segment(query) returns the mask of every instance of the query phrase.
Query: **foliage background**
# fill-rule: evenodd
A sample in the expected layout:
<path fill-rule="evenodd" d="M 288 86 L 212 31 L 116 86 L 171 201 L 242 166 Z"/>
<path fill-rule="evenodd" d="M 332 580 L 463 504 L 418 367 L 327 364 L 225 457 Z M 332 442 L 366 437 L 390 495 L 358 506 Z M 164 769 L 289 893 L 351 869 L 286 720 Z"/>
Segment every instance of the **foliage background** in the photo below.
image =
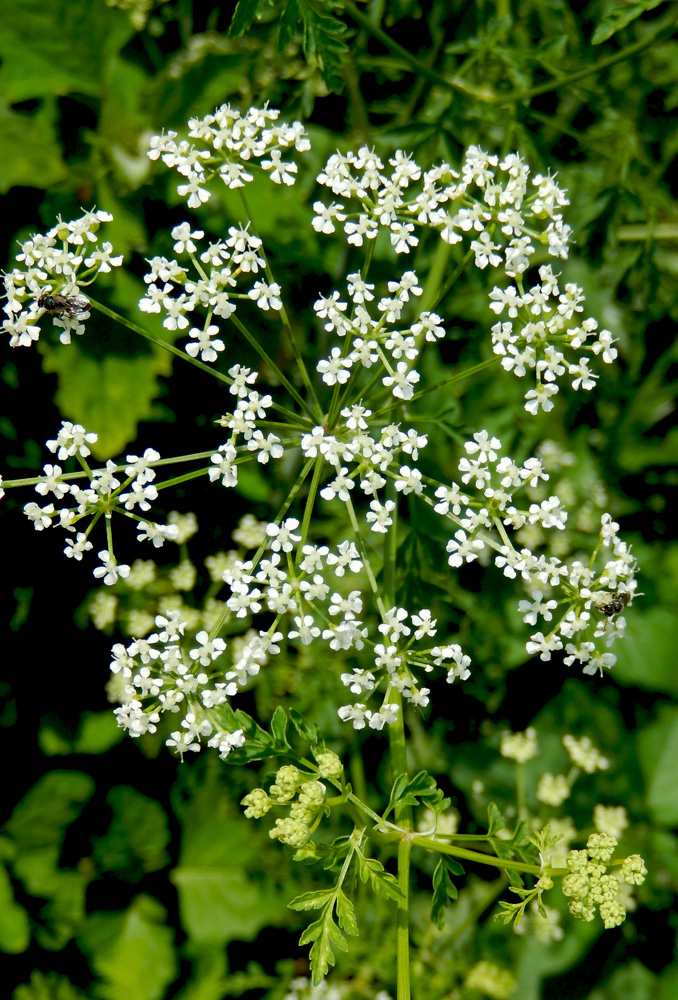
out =
<path fill-rule="evenodd" d="M 585 287 L 591 311 L 620 338 L 621 357 L 583 409 L 575 402 L 515 426 L 517 399 L 501 377 L 467 385 L 444 403 L 443 422 L 460 441 L 466 427 L 555 439 L 577 456 L 570 477 L 581 496 L 601 489 L 641 563 L 643 599 L 636 601 L 613 675 L 584 683 L 555 664 L 529 663 L 505 613 L 510 595 L 483 590 L 481 577 L 451 596 L 471 621 L 483 668 L 451 720 L 433 717 L 413 733 L 420 764 L 439 776 L 468 823 L 475 822 L 470 786 L 480 775 L 496 797 L 511 800 L 511 775 L 497 763 L 498 733 L 536 723 L 544 746 L 540 769 L 559 769 L 558 738 L 566 731 L 591 734 L 613 762 L 602 800 L 626 805 L 634 822 L 634 843 L 652 870 L 637 913 L 614 932 L 577 924 L 557 946 L 527 945 L 490 919 L 497 886 L 473 876 L 443 934 L 431 939 L 424 906 L 413 932 L 428 961 L 429 996 L 440 997 L 455 983 L 463 950 L 513 968 L 520 998 L 675 997 L 675 892 L 678 882 L 676 673 L 678 572 L 676 526 L 678 430 L 675 419 L 678 217 L 674 195 L 678 165 L 678 49 L 675 4 L 613 2 L 574 6 L 560 0 L 487 3 L 388 1 L 357 5 L 308 0 L 239 3 L 234 22 L 230 6 L 171 1 L 157 6 L 27 0 L 6 20 L 0 42 L 0 179 L 8 268 L 16 242 L 94 204 L 114 214 L 109 237 L 129 266 L 96 296 L 132 316 L 142 287 L 145 255 L 169 250 L 168 231 L 187 216 L 166 173 L 152 168 L 145 154 L 149 136 L 229 101 L 244 108 L 266 101 L 308 124 L 317 167 L 334 148 L 376 143 L 381 154 L 402 146 L 427 165 L 442 157 L 455 161 L 472 142 L 495 153 L 518 149 L 536 169 L 557 171 L 573 202 L 566 216 L 578 242 L 567 272 Z M 212 1000 L 235 995 L 281 997 L 288 977 L 305 970 L 298 918 L 285 905 L 313 879 L 239 816 L 238 799 L 253 782 L 206 755 L 180 768 L 159 743 L 121 741 L 103 693 L 111 639 L 89 623 L 87 574 L 63 558 L 57 540 L 32 532 L 11 493 L 3 510 L 9 623 L 1 686 L 6 768 L 0 878 L 0 942 L 5 982 L 17 1000 L 103 998 Z M 100 434 L 100 458 L 153 445 L 165 456 L 212 446 L 223 393 L 188 365 L 172 378 L 172 362 L 95 314 L 82 341 L 66 350 L 41 339 L 39 352 L 2 352 L 5 477 L 36 474 L 61 417 L 81 421 Z M 319 246 L 309 225 L 310 205 L 276 193 L 254 204 L 278 277 L 301 309 L 318 293 Z M 213 487 L 176 493 L 176 508 L 194 510 L 210 538 L 197 537 L 193 560 L 230 545 L 230 533 L 244 511 L 263 515 L 286 485 L 252 477 L 216 511 Z M 475 358 L 485 323 L 471 279 L 444 306 L 459 330 L 440 360 L 447 366 Z M 344 974 L 355 976 L 355 996 L 369 996 L 370 970 L 392 962 L 376 912 Z M 257 696 L 264 718 L 290 693 L 291 677 L 276 674 Z M 231 222 L 234 206 L 214 200 L 199 225 L 217 233 Z M 383 785 L 378 744 L 362 746 L 368 784 Z M 296 696 L 312 706 L 320 692 L 308 671 Z M 427 525 L 406 550 L 415 576 Z M 284 369 L 285 349 L 272 326 L 263 332 Z M 322 269 L 341 275 L 344 260 L 323 257 Z M 439 595 L 449 581 L 427 579 L 421 585 Z M 340 752 L 344 749 L 336 724 L 323 718 Z M 236 343 L 226 363 L 249 360 Z M 581 796 L 582 814 L 600 799 Z M 481 928 L 469 942 L 466 920 Z"/>

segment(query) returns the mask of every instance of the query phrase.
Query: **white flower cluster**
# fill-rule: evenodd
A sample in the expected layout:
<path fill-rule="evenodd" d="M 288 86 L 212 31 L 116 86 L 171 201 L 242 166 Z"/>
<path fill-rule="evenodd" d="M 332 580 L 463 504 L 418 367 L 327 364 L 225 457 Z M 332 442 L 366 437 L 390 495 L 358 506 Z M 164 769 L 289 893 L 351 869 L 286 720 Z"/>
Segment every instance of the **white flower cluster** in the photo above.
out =
<path fill-rule="evenodd" d="M 169 168 L 174 169 L 186 180 L 177 187 L 180 197 L 187 197 L 188 208 L 195 209 L 210 200 L 211 194 L 206 185 L 218 176 L 229 189 L 241 188 L 254 179 L 253 168 L 257 168 L 266 173 L 275 184 L 294 185 L 298 167 L 292 159 L 282 159 L 286 151 L 304 152 L 310 149 L 310 142 L 301 123 L 276 124 L 280 112 L 265 105 L 262 109 L 251 108 L 244 116 L 226 103 L 201 119 L 196 118 L 189 120 L 188 138 L 198 141 L 200 147 L 182 138 L 177 142 L 178 134 L 172 131 L 152 138 L 147 156 L 152 160 L 160 158 Z"/>
<path fill-rule="evenodd" d="M 364 146 L 357 153 L 333 154 L 317 180 L 344 201 L 314 204 L 316 231 L 331 234 L 341 222 L 349 245 L 361 246 L 386 228 L 396 253 L 408 253 L 420 243 L 417 231 L 436 230 L 444 241 L 453 245 L 467 238 L 478 269 L 499 268 L 516 282 L 490 292 L 490 308 L 499 316 L 506 308 L 508 318 L 492 327 L 493 351 L 501 356 L 504 368 L 522 378 L 529 368 L 535 372 L 536 386 L 525 394 L 525 409 L 532 414 L 553 408 L 552 396 L 558 392 L 557 377 L 566 373 L 572 376 L 573 388 L 591 390 L 597 377 L 589 368 L 591 354 L 610 364 L 618 356 L 611 333 L 598 330 L 595 319 L 578 320 L 585 300 L 581 288 L 569 282 L 561 293 L 550 265 L 539 267 L 540 283 L 525 291 L 522 280 L 539 243 L 550 256 L 566 259 L 571 233 L 559 209 L 569 204 L 566 194 L 550 176 L 537 175 L 529 180 L 530 170 L 517 153 L 508 154 L 502 161 L 472 145 L 467 151 L 459 173 L 445 162 L 426 172 L 400 149 L 388 160 L 390 171 L 373 151 Z M 406 362 L 417 355 L 403 352 L 404 359 L 391 374 L 394 394 L 408 400 L 419 377 Z M 322 373 L 344 382 L 356 352 L 334 350 Z M 336 328 L 339 335 L 356 334 L 355 325 L 341 315 L 346 305 L 328 303 L 329 329 Z M 373 331 L 371 323 L 357 320 L 360 338 Z M 359 211 L 349 212 L 345 202 L 359 201 Z M 390 323 L 398 321 L 402 306 L 391 311 Z M 567 362 L 563 348 L 577 353 Z M 421 190 L 416 194 L 409 189 L 419 181 Z M 444 334 L 439 319 L 435 337 Z M 353 298 L 356 317 L 361 299 Z M 419 320 L 426 326 L 428 313 Z"/>
<path fill-rule="evenodd" d="M 191 340 L 184 349 L 194 359 L 199 354 L 203 362 L 214 362 L 225 346 L 219 335 L 219 327 L 211 321 L 215 318 L 226 320 L 236 311 L 235 299 L 250 299 L 265 311 L 282 309 L 281 288 L 276 282 L 256 280 L 245 293 L 233 293 L 239 276 L 255 275 L 265 268 L 265 260 L 259 254 L 262 240 L 248 232 L 248 227 L 230 227 L 228 239 L 217 241 L 202 249 L 203 230 L 191 231 L 189 223 L 185 222 L 173 228 L 174 249 L 179 256 L 187 254 L 195 267 L 193 275 L 176 260 L 158 256 L 148 260 L 151 269 L 144 279 L 149 288 L 139 302 L 140 311 L 148 313 L 164 313 L 163 326 L 169 330 L 185 330 L 189 325 L 188 315 L 198 310 L 207 314 L 202 327 L 193 327 L 187 332 Z"/>
<path fill-rule="evenodd" d="M 595 674 L 613 666 L 616 660 L 614 654 L 598 651 L 594 640 L 603 639 L 608 647 L 625 632 L 625 620 L 619 612 L 631 602 L 637 586 L 634 578 L 636 563 L 626 543 L 618 538 L 618 526 L 607 513 L 602 515 L 599 542 L 595 553 L 612 548 L 612 555 L 599 570 L 576 559 L 566 563 L 556 556 L 536 555 L 526 547 L 516 550 L 510 543 L 505 527 L 520 529 L 526 524 L 538 524 L 544 529 L 563 530 L 568 515 L 555 495 L 521 509 L 513 504 L 514 493 L 527 483 L 533 487 L 548 479 L 538 458 L 529 458 L 519 467 L 510 457 L 500 456 L 501 441 L 482 430 L 464 445 L 468 455 L 460 460 L 458 467 L 465 490 L 456 482 L 437 488 L 434 510 L 461 526 L 447 543 L 448 563 L 455 569 L 478 558 L 488 545 L 498 551 L 494 564 L 510 579 L 521 577 L 532 599 L 520 601 L 518 609 L 527 625 L 535 625 L 539 616 L 550 623 L 558 606 L 562 606 L 561 616 L 546 636 L 541 630 L 533 634 L 526 645 L 527 652 L 548 661 L 554 651 L 565 650 L 565 664 L 581 663 L 584 674 Z M 471 499 L 471 488 L 482 492 L 482 499 Z M 560 593 L 560 601 L 552 595 Z"/>
<path fill-rule="evenodd" d="M 423 290 L 418 284 L 415 272 L 410 270 L 403 273 L 399 280 L 387 282 L 388 295 L 381 296 L 376 304 L 377 318 L 370 316 L 369 305 L 374 299 L 374 284 L 364 281 L 358 271 L 347 276 L 348 297 L 353 308 L 347 315 L 347 304 L 336 291 L 317 300 L 314 308 L 326 331 L 334 333 L 345 340 L 344 350 L 334 346 L 328 358 L 321 360 L 316 367 L 326 385 L 344 384 L 349 380 L 352 367 L 369 369 L 378 362 L 386 372 L 381 382 L 396 398 L 407 401 L 411 399 L 421 374 L 410 366 L 420 353 L 422 338 L 431 343 L 445 336 L 441 317 L 434 312 L 424 311 L 404 329 L 395 329 L 408 305 L 411 296 L 415 298 L 422 295 Z"/>
<path fill-rule="evenodd" d="M 281 458 L 285 452 L 280 438 L 275 433 L 268 433 L 265 437 L 263 432 L 255 427 L 256 419 L 264 419 L 273 402 L 270 394 L 263 395 L 251 388 L 259 373 L 237 364 L 230 368 L 228 374 L 233 381 L 229 388 L 230 393 L 238 398 L 235 412 L 221 418 L 218 423 L 232 432 L 229 441 L 219 446 L 217 451 L 211 457 L 211 466 L 208 471 L 210 481 L 220 481 L 224 487 L 236 487 L 238 480 L 236 460 L 238 455 L 238 440 L 240 436 L 246 444 L 240 451 L 256 453 L 259 464 L 267 464 L 271 458 Z"/>
<path fill-rule="evenodd" d="M 108 692 L 121 705 L 114 711 L 119 725 L 133 737 L 156 731 L 161 715 L 167 712 L 174 714 L 184 712 L 180 725 L 166 742 L 182 757 L 186 751 L 199 751 L 202 739 L 218 750 L 223 760 L 234 748 L 244 745 L 242 730 L 228 732 L 218 725 L 218 708 L 237 691 L 237 684 L 215 664 L 225 651 L 225 641 L 218 638 L 210 640 L 207 631 L 198 632 L 194 640 L 196 644 L 185 650 L 180 645 L 186 626 L 179 611 L 170 611 L 166 616 L 156 615 L 155 622 L 159 630 L 143 639 L 136 639 L 126 647 L 120 643 L 113 645 L 110 669 L 114 676 Z M 255 673 L 251 666 L 256 661 L 257 666 L 266 661 L 265 642 L 263 637 L 257 644 L 250 643 L 250 672 Z"/>
<path fill-rule="evenodd" d="M 138 522 L 138 541 L 150 540 L 156 548 L 167 540 L 176 540 L 179 533 L 176 525 L 158 523 L 133 512 L 137 509 L 145 514 L 159 494 L 153 483 L 156 473 L 150 465 L 161 457 L 154 449 L 146 449 L 143 456 L 127 455 L 127 466 L 118 466 L 110 459 L 103 469 L 90 470 L 86 460 L 90 453 L 90 446 L 97 441 L 97 435 L 78 424 L 63 421 L 56 438 L 47 442 L 47 447 L 61 463 L 73 456 L 77 457 L 88 478 L 87 485 L 67 481 L 61 466 L 48 464 L 43 467 L 44 474 L 34 488 L 43 498 L 51 494 L 65 505 L 56 507 L 53 501 L 41 507 L 36 501 L 24 504 L 24 513 L 39 531 L 56 524 L 70 533 L 64 552 L 67 557 L 81 561 L 85 552 L 93 548 L 89 535 L 102 514 L 109 520 L 114 510 L 120 511 Z M 94 577 L 110 587 L 120 578 L 125 579 L 130 573 L 130 565 L 118 564 L 113 552 L 109 529 L 109 547 L 98 552 L 102 565 L 93 570 Z M 86 519 L 90 522 L 84 531 L 78 531 L 75 526 Z"/>
<path fill-rule="evenodd" d="M 232 594 L 224 603 L 227 619 L 245 619 L 261 613 L 275 615 L 275 623 L 266 631 L 250 630 L 246 636 L 233 641 L 228 652 L 225 641 L 200 631 L 194 639 L 199 644 L 182 652 L 181 641 L 187 624 L 173 612 L 176 624 L 170 629 L 164 616 L 155 617 L 161 630 L 144 639 L 136 639 L 126 648 L 118 644 L 113 649 L 112 673 L 123 675 L 126 684 L 115 683 L 111 694 L 123 704 L 116 712 L 119 723 L 136 736 L 155 728 L 163 711 L 186 711 L 181 727 L 167 743 L 180 752 L 199 750 L 203 736 L 225 756 L 224 735 L 209 712 L 250 682 L 271 655 L 280 654 L 282 638 L 300 647 L 324 641 L 335 654 L 364 651 L 371 669 L 359 668 L 341 674 L 341 682 L 361 698 L 383 689 L 380 707 L 372 711 L 363 701 L 339 707 L 338 715 L 359 730 L 367 725 L 378 731 L 395 721 L 400 707 L 392 699 L 395 691 L 414 706 L 425 707 L 429 702 L 430 689 L 418 685 L 417 674 L 443 667 L 449 684 L 470 677 L 470 660 L 455 643 L 415 650 L 411 642 L 434 639 L 438 625 L 427 608 L 411 615 L 405 608 L 392 608 L 377 627 L 383 641 L 370 641 L 360 589 L 351 589 L 347 576 L 360 573 L 364 566 L 354 542 L 341 542 L 336 549 L 306 543 L 300 546 L 299 523 L 294 517 L 264 526 L 269 555 L 255 566 L 252 560 L 233 559 L 220 575 Z M 227 670 L 215 664 L 223 653 L 232 661 Z"/>
<path fill-rule="evenodd" d="M 99 272 L 105 273 L 122 264 L 122 255 L 112 256 L 113 248 L 110 242 L 100 242 L 98 233 L 101 223 L 113 221 L 110 214 L 100 210 L 86 211 L 80 219 L 67 222 L 61 220 L 45 234 L 36 234 L 23 243 L 16 260 L 25 265 L 4 275 L 5 304 L 3 310 L 7 317 L 1 326 L 10 337 L 10 347 L 30 346 L 39 339 L 40 329 L 38 322 L 46 313 L 52 314 L 53 324 L 61 330 L 60 341 L 69 345 L 72 334 L 83 335 L 85 321 L 89 316 L 89 302 L 80 294 L 82 289 L 91 283 Z"/>

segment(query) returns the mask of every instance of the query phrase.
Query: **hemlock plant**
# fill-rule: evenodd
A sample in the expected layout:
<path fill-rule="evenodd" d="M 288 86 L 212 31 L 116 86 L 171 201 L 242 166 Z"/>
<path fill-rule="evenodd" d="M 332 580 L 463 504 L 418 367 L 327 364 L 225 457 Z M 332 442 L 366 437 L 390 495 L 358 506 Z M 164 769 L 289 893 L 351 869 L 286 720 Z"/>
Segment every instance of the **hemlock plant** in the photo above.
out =
<path fill-rule="evenodd" d="M 179 173 L 178 192 L 196 212 L 224 185 L 242 196 L 243 222 L 211 237 L 188 221 L 172 228 L 175 257 L 151 256 L 140 311 L 160 315 L 165 328 L 184 339 L 184 357 L 227 385 L 232 402 L 210 451 L 164 459 L 153 447 L 96 470 L 89 461 L 96 434 L 66 420 L 47 446 L 53 457 L 40 478 L 6 481 L 5 488 L 33 485 L 40 497 L 23 508 L 36 530 L 60 526 L 66 533 L 66 557 L 94 563 L 93 576 L 117 594 L 122 583 L 142 593 L 159 572 L 151 559 L 126 563 L 117 536 L 120 516 L 133 521 L 142 544 L 186 543 L 197 527 L 189 515 L 156 520 L 153 507 L 164 489 L 203 476 L 218 490 L 237 487 L 240 465 L 256 462 L 264 472 L 282 460 L 296 468 L 296 481 L 270 522 L 246 516 L 233 536 L 240 549 L 207 558 L 211 586 L 202 610 L 187 607 L 176 593 L 128 619 L 139 627 L 131 642 L 113 644 L 109 693 L 119 725 L 135 738 L 161 730 L 179 758 L 210 748 L 231 765 L 277 758 L 273 781 L 243 797 L 244 816 L 269 824 L 270 836 L 332 872 L 331 886 L 297 896 L 289 905 L 314 916 L 301 939 L 310 949 L 313 984 L 318 985 L 358 927 L 352 898 L 356 877 L 392 904 L 398 1000 L 410 996 L 409 871 L 413 847 L 439 858 L 433 876 L 432 921 L 441 927 L 465 861 L 503 870 L 520 902 L 501 902 L 498 916 L 524 933 L 559 940 L 558 913 L 542 899 L 559 881 L 575 918 L 621 924 L 646 871 L 639 855 L 611 860 L 628 821 L 623 808 L 597 806 L 585 849 L 569 850 L 579 835 L 569 819 L 531 814 L 520 800 L 513 833 L 491 803 L 484 835 L 458 834 L 447 800 L 430 775 L 409 767 L 405 710 L 421 714 L 440 692 L 441 677 L 457 691 L 479 669 L 471 649 L 456 640 L 453 624 L 416 603 L 397 603 L 399 532 L 424 504 L 438 518 L 450 575 L 476 560 L 513 582 L 516 614 L 526 625 L 525 653 L 548 662 L 553 656 L 595 678 L 614 666 L 613 644 L 625 634 L 624 610 L 636 594 L 635 561 L 610 514 L 602 513 L 590 550 L 554 554 L 547 541 L 565 530 L 569 514 L 558 495 L 548 493 L 549 471 L 567 458 L 553 442 L 545 442 L 530 456 L 517 458 L 486 428 L 471 430 L 462 446 L 421 466 L 430 436 L 422 430 L 427 400 L 466 372 L 432 383 L 423 360 L 446 336 L 446 316 L 435 311 L 463 270 L 474 267 L 487 277 L 491 355 L 475 372 L 497 364 L 526 385 L 524 408 L 530 415 L 553 410 L 559 393 L 593 391 L 602 367 L 616 361 L 615 337 L 585 313 L 583 289 L 559 276 L 558 261 L 567 259 L 571 233 L 563 217 L 568 195 L 549 174 L 532 176 L 519 154 L 496 157 L 471 146 L 457 169 L 445 162 L 425 169 L 399 149 L 385 163 L 372 148 L 332 155 L 317 179 L 323 189 L 309 221 L 320 238 L 346 241 L 346 280 L 313 304 L 327 354 L 311 358 L 297 336 L 244 194 L 248 184 L 262 171 L 277 185 L 293 186 L 310 143 L 300 123 L 280 124 L 276 110 L 251 108 L 244 116 L 226 104 L 201 120 L 191 119 L 186 140 L 171 132 L 152 138 L 149 156 Z M 89 297 L 98 274 L 123 265 L 104 235 L 110 214 L 94 210 L 26 241 L 5 283 L 4 329 L 12 347 L 31 347 L 50 318 L 64 346 L 82 334 L 93 308 L 153 340 L 149 333 Z M 238 707 L 239 698 L 276 657 L 301 657 L 331 670 L 344 695 L 333 709 L 346 726 L 383 734 L 390 756 L 391 794 L 380 813 L 357 794 L 317 726 L 294 710 L 276 709 L 267 729 Z M 588 739 L 563 738 L 573 766 L 568 775 L 542 774 L 535 797 L 547 807 L 561 807 L 579 776 L 610 766 Z M 426 282 L 408 263 L 420 243 L 439 239 L 462 250 L 460 262 L 431 303 Z M 295 358 L 295 372 L 282 371 L 257 337 L 257 309 L 278 318 Z M 238 333 L 258 353 L 277 385 L 267 388 L 257 372 L 236 361 L 225 372 L 213 367 Z M 520 769 L 537 751 L 536 732 L 506 734 L 500 752 Z M 373 263 L 390 245 L 392 259 L 405 262 L 386 282 L 369 279 Z M 116 599 L 98 595 L 90 611 L 99 628 L 116 620 Z M 483 961 L 469 970 L 465 985 L 475 989 L 504 973 Z M 185 560 L 171 572 L 176 592 L 193 587 L 196 568 Z M 390 844 L 397 848 L 397 877 L 371 854 Z M 331 839 L 331 813 L 352 824 L 352 833 Z M 196 468 L 161 481 L 166 466 L 189 462 Z M 296 979 L 288 996 L 306 995 L 307 981 Z M 81 471 L 63 471 L 74 458 Z M 450 700 L 438 711 L 458 711 Z"/>

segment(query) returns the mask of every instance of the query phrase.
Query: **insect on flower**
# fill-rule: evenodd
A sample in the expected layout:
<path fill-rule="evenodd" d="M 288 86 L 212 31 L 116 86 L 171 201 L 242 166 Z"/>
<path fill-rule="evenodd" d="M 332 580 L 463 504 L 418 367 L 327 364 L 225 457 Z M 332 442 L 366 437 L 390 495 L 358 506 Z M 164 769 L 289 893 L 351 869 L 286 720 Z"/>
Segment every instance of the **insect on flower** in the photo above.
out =
<path fill-rule="evenodd" d="M 40 296 L 37 304 L 48 313 L 60 317 L 67 316 L 74 317 L 87 311 L 90 306 L 89 300 L 82 295 L 66 296 L 58 293 L 54 294 L 48 293 Z"/>
<path fill-rule="evenodd" d="M 629 602 L 632 595 L 626 592 L 622 592 L 613 594 L 608 602 L 598 606 L 599 610 L 609 619 L 620 613 Z"/>

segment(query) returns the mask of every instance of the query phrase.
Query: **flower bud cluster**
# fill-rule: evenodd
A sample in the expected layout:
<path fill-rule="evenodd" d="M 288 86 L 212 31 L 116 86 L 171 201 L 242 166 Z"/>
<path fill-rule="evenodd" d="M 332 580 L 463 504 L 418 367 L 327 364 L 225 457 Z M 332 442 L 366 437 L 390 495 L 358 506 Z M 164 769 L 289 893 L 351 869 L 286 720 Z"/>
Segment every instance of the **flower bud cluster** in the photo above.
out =
<path fill-rule="evenodd" d="M 4 275 L 5 304 L 3 310 L 7 316 L 1 327 L 10 336 L 10 347 L 29 347 L 40 338 L 39 320 L 47 313 L 51 313 L 53 325 L 59 329 L 61 343 L 70 344 L 72 334 L 82 335 L 85 329 L 84 322 L 89 316 L 89 301 L 81 295 L 82 289 L 93 282 L 99 273 L 106 273 L 122 264 L 122 255 L 114 256 L 111 242 L 100 242 L 99 230 L 102 222 L 110 222 L 113 218 L 108 212 L 93 210 L 68 223 L 61 220 L 45 234 L 36 234 L 22 244 L 16 260 L 24 265 L 22 269 L 16 268 Z"/>
<path fill-rule="evenodd" d="M 620 870 L 610 870 L 610 862 L 614 851 L 618 844 L 617 839 L 604 833 L 596 833 L 589 836 L 586 849 L 569 852 L 567 862 L 569 873 L 563 880 L 563 893 L 570 898 L 569 907 L 574 916 L 585 921 L 593 920 L 597 908 L 606 928 L 611 928 L 623 923 L 629 906 L 627 886 L 642 884 L 647 873 L 643 860 L 639 855 L 633 855 L 623 861 Z"/>
<path fill-rule="evenodd" d="M 256 788 L 242 799 L 241 803 L 244 807 L 245 816 L 249 818 L 262 818 L 273 806 L 290 805 L 289 815 L 276 819 L 273 828 L 268 832 L 271 838 L 294 847 L 301 847 L 307 842 L 311 834 L 313 824 L 324 805 L 326 794 L 326 789 L 323 783 L 302 773 L 293 765 L 285 765 L 278 770 L 274 782 L 267 793 L 262 789 Z M 335 757 L 333 753 L 324 756 Z"/>
<path fill-rule="evenodd" d="M 301 153 L 310 150 L 310 142 L 300 122 L 276 124 L 280 112 L 276 109 L 252 107 L 244 116 L 227 103 L 206 116 L 189 120 L 188 138 L 196 143 L 178 137 L 174 131 L 151 137 L 148 157 L 152 160 L 162 159 L 166 166 L 175 170 L 185 180 L 176 188 L 180 197 L 187 198 L 188 207 L 195 210 L 208 201 L 212 195 L 207 186 L 216 176 L 231 190 L 242 188 L 253 180 L 255 171 L 266 173 L 275 184 L 294 185 L 298 168 L 294 160 L 282 158 L 293 149 Z"/>

